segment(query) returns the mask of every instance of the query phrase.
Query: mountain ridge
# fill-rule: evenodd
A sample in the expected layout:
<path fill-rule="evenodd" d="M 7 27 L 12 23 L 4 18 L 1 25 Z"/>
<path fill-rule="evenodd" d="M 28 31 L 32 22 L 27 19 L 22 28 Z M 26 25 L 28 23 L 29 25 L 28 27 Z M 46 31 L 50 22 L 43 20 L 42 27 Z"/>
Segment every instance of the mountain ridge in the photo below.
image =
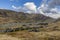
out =
<path fill-rule="evenodd" d="M 2 9 L 0 9 L 0 17 L 1 21 L 0 19 L 1 22 L 6 22 L 4 21 L 9 22 L 9 21 L 16 22 L 54 22 L 56 20 L 52 18 L 44 15 L 42 14 L 38 14 L 30 13 L 32 14 L 22 12 L 18 12 L 10 10 Z"/>

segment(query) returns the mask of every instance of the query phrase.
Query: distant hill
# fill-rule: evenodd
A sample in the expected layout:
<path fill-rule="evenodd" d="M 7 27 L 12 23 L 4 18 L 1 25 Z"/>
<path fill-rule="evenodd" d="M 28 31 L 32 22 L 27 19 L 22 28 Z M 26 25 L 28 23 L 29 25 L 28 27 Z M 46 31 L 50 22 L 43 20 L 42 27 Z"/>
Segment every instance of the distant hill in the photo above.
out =
<path fill-rule="evenodd" d="M 0 9 L 0 23 L 4 23 L 13 22 L 54 22 L 56 20 L 52 18 L 41 14 L 33 14 L 35 13 L 30 14 L 22 12 L 18 12 L 10 10 Z"/>

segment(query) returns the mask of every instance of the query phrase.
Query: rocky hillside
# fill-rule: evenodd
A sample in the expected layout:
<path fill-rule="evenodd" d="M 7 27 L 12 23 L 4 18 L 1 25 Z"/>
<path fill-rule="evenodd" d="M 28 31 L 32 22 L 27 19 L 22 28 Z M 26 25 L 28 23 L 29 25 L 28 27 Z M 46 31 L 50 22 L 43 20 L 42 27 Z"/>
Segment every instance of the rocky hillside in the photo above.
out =
<path fill-rule="evenodd" d="M 41 14 L 32 14 L 34 13 L 30 14 L 21 12 L 17 12 L 9 10 L 6 10 L 0 9 L 0 40 L 60 40 L 60 19 L 54 19 L 50 17 L 45 16 Z M 43 23 L 40 23 L 41 22 Z M 47 23 L 46 24 L 46 22 L 47 22 Z M 2 34 L 1 35 L 1 33 L 2 33 Z M 27 37 L 27 35 L 28 35 L 28 36 Z"/>
<path fill-rule="evenodd" d="M 0 23 L 4 23 L 13 22 L 51 22 L 56 21 L 52 18 L 48 17 L 41 14 L 30 14 L 21 12 L 17 12 L 10 10 L 0 9 Z"/>

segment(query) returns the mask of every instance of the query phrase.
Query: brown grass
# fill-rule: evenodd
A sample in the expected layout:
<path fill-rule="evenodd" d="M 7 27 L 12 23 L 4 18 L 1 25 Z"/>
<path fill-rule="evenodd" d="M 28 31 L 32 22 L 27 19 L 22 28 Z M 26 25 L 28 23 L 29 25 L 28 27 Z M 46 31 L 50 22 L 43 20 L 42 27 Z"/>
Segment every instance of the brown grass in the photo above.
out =
<path fill-rule="evenodd" d="M 60 31 L 56 31 L 46 32 L 31 32 L 23 31 L 19 31 L 17 32 L 7 33 L 7 35 L 9 35 L 13 37 L 15 37 L 21 39 L 21 38 L 25 40 L 59 40 L 60 38 Z"/>

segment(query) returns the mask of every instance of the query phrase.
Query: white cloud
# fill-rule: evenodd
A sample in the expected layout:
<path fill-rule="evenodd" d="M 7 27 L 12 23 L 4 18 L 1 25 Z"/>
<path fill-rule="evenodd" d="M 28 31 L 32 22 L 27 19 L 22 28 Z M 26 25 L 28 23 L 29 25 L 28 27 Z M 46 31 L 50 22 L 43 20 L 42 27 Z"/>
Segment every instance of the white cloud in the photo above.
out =
<path fill-rule="evenodd" d="M 32 13 L 36 13 L 37 9 L 36 11 L 36 5 L 32 2 L 28 2 L 26 3 L 25 3 L 23 7 L 21 6 L 17 7 L 13 5 L 12 6 L 13 9 L 24 12 Z"/>
<path fill-rule="evenodd" d="M 58 14 L 59 12 L 60 11 L 56 8 L 53 8 L 50 10 L 52 14 Z"/>
<path fill-rule="evenodd" d="M 12 4 L 12 8 L 17 9 L 17 7 L 13 5 Z"/>
<path fill-rule="evenodd" d="M 60 6 L 60 0 L 50 0 L 48 4 L 50 8 L 51 6 L 52 8 L 58 6 Z"/>
<path fill-rule="evenodd" d="M 39 13 L 43 14 L 43 15 L 51 17 L 56 19 L 60 18 L 60 12 L 57 8 L 53 8 L 49 10 L 46 11 L 45 9 L 41 9 L 40 7 L 39 12 Z M 44 6 L 44 8 L 45 8 L 45 7 Z M 44 11 L 45 11 L 45 12 L 44 13 Z M 48 11 L 50 12 L 47 12 Z"/>
<path fill-rule="evenodd" d="M 57 18 L 55 19 L 60 18 L 60 11 L 58 7 L 55 6 L 60 6 L 60 0 L 52 0 L 47 3 L 49 4 L 45 4 L 46 1 L 43 3 L 41 5 L 38 9 L 39 13 L 43 14 L 44 15 L 49 16 L 53 18 Z"/>
<path fill-rule="evenodd" d="M 23 5 L 29 10 L 37 12 L 36 11 L 36 5 L 32 2 L 28 2 Z"/>
<path fill-rule="evenodd" d="M 18 7 L 17 7 L 13 5 L 12 4 L 12 8 L 16 11 L 24 12 L 26 9 L 25 8 L 20 6 Z"/>
<path fill-rule="evenodd" d="M 47 4 L 45 4 L 47 5 L 43 4 L 39 7 L 38 8 L 39 13 L 44 14 L 47 12 L 49 12 L 49 9 Z"/>
<path fill-rule="evenodd" d="M 17 10 L 22 9 L 23 9 L 25 8 L 20 6 L 18 7 L 14 6 L 16 5 L 12 5 L 12 8 Z"/>
<path fill-rule="evenodd" d="M 23 7 L 21 6 L 17 7 L 13 5 L 12 4 L 12 8 L 16 9 L 17 10 L 22 12 L 33 13 L 40 13 L 44 15 L 49 16 L 53 18 L 60 18 L 60 14 L 59 10 L 60 12 L 59 8 L 56 7 L 57 5 L 60 6 L 60 0 L 56 1 L 58 0 L 52 0 L 47 3 L 49 4 L 45 4 L 46 1 L 46 0 L 45 1 L 45 2 L 42 3 L 40 7 L 36 8 L 38 7 L 32 2 L 29 2 L 25 3 Z M 56 5 L 55 6 L 55 4 L 56 4 Z M 43 1 L 44 1 L 44 0 L 43 0 Z"/>
<path fill-rule="evenodd" d="M 60 14 L 54 14 L 48 13 L 50 14 L 42 14 L 45 15 L 56 19 L 60 18 Z"/>

